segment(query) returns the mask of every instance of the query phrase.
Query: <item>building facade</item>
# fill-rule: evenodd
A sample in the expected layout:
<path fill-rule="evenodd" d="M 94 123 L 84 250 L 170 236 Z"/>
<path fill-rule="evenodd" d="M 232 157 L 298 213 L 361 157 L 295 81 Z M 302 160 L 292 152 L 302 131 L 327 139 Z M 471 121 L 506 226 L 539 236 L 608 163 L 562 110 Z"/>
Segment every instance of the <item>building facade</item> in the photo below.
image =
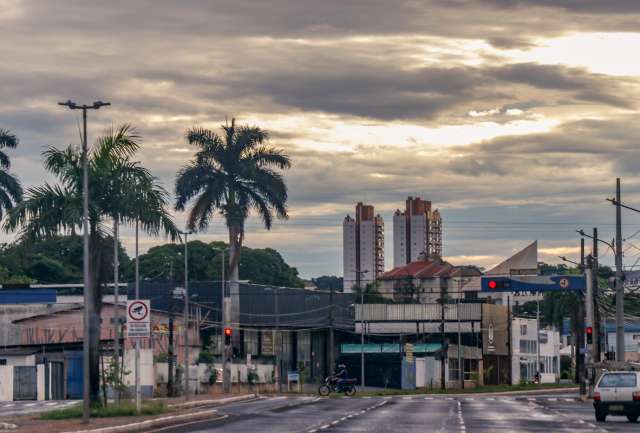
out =
<path fill-rule="evenodd" d="M 343 292 L 351 292 L 353 287 L 362 285 L 375 280 L 384 273 L 384 221 L 380 215 L 375 215 L 373 206 L 360 203 L 356 205 L 355 219 L 347 215 L 343 222 Z"/>
<path fill-rule="evenodd" d="M 393 216 L 394 236 L 394 267 L 402 266 L 417 260 L 420 254 L 425 254 L 429 257 L 434 256 L 442 257 L 442 219 L 438 210 L 432 210 L 431 201 L 422 200 L 418 197 L 408 196 L 404 212 L 397 209 Z"/>

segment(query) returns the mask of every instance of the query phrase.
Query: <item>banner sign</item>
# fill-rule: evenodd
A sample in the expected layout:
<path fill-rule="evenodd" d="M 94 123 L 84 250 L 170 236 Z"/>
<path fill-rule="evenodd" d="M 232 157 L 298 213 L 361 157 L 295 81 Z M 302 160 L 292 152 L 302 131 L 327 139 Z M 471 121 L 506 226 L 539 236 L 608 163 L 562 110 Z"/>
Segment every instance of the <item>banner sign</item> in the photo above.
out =
<path fill-rule="evenodd" d="M 539 292 L 562 291 L 583 291 L 587 288 L 584 275 L 562 275 L 532 276 L 514 275 L 512 276 L 499 276 L 493 277 L 489 276 L 481 278 L 481 292 Z"/>

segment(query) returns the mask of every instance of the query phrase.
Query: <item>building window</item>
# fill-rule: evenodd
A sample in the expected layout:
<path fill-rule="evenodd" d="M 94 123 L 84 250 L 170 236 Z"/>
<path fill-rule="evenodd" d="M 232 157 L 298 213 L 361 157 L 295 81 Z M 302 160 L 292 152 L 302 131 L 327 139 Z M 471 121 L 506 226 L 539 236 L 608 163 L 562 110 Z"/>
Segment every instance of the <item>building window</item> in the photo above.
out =
<path fill-rule="evenodd" d="M 450 358 L 449 361 L 449 380 L 453 381 L 455 380 L 459 380 L 459 376 L 458 359 L 456 358 Z"/>
<path fill-rule="evenodd" d="M 7 360 L 5 359 L 0 359 L 0 365 L 7 365 Z"/>
<path fill-rule="evenodd" d="M 527 334 L 527 325 L 525 324 L 521 324 L 520 327 L 520 334 L 523 336 Z"/>
<path fill-rule="evenodd" d="M 520 352 L 523 353 L 536 353 L 537 351 L 537 342 L 534 340 L 520 340 Z"/>

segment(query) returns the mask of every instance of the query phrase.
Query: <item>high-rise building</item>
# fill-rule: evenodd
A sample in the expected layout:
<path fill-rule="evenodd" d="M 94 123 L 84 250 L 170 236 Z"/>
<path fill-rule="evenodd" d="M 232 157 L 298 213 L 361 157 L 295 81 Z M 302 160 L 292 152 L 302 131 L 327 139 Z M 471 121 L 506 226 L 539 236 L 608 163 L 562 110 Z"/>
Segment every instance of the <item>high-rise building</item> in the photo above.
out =
<path fill-rule="evenodd" d="M 375 281 L 384 271 L 384 223 L 381 215 L 374 215 L 374 206 L 358 203 L 356 207 L 355 219 L 347 215 L 343 222 L 343 288 L 345 292 L 351 292 L 354 286 L 363 286 L 370 282 Z"/>
<path fill-rule="evenodd" d="M 442 257 L 442 219 L 438 210 L 432 210 L 431 201 L 422 200 L 418 197 L 409 196 L 406 201 L 405 211 L 396 210 L 393 218 L 394 234 L 393 238 L 394 244 L 394 267 L 400 267 L 417 260 L 423 252 L 427 257 L 434 256 Z"/>

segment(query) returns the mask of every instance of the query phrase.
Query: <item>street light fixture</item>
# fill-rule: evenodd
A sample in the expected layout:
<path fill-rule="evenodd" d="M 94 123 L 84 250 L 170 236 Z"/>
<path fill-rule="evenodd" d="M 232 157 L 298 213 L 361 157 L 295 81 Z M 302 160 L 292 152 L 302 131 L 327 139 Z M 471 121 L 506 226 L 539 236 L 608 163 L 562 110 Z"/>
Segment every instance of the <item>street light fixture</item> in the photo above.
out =
<path fill-rule="evenodd" d="M 359 270 L 352 271 L 355 272 L 357 277 L 358 289 L 360 290 L 361 300 L 361 363 L 361 385 L 364 391 L 365 383 L 365 365 L 364 342 L 364 288 L 362 288 L 361 280 L 361 276 L 369 272 L 367 270 L 359 271 Z"/>
<path fill-rule="evenodd" d="M 95 313 L 93 310 L 94 300 L 93 294 L 89 288 L 89 258 L 88 213 L 89 191 L 88 176 L 87 111 L 90 109 L 97 110 L 103 107 L 112 105 L 108 102 L 96 101 L 91 105 L 84 104 L 80 105 L 70 100 L 63 102 L 59 102 L 58 105 L 65 106 L 72 110 L 82 110 L 83 120 L 82 155 L 83 177 L 83 186 L 82 190 L 83 202 L 83 216 L 82 220 L 83 232 L 83 267 L 84 325 L 83 348 L 83 422 L 88 424 L 90 415 L 90 394 L 91 390 L 90 383 L 91 376 L 90 371 L 90 348 L 89 350 L 91 335 L 90 329 Z"/>
<path fill-rule="evenodd" d="M 222 330 L 228 327 L 226 319 L 226 307 L 227 303 L 225 301 L 225 253 L 230 248 L 213 248 L 214 251 L 219 251 L 221 255 L 221 320 Z M 223 369 L 223 392 L 228 393 L 230 389 L 230 373 L 228 365 L 229 346 L 223 342 L 222 347 Z"/>
<path fill-rule="evenodd" d="M 185 400 L 189 400 L 189 287 L 188 283 L 189 279 L 188 274 L 188 235 L 194 233 L 191 231 L 184 232 L 180 231 L 179 233 L 184 236 L 184 311 L 183 315 L 184 329 L 183 329 L 185 368 Z"/>

